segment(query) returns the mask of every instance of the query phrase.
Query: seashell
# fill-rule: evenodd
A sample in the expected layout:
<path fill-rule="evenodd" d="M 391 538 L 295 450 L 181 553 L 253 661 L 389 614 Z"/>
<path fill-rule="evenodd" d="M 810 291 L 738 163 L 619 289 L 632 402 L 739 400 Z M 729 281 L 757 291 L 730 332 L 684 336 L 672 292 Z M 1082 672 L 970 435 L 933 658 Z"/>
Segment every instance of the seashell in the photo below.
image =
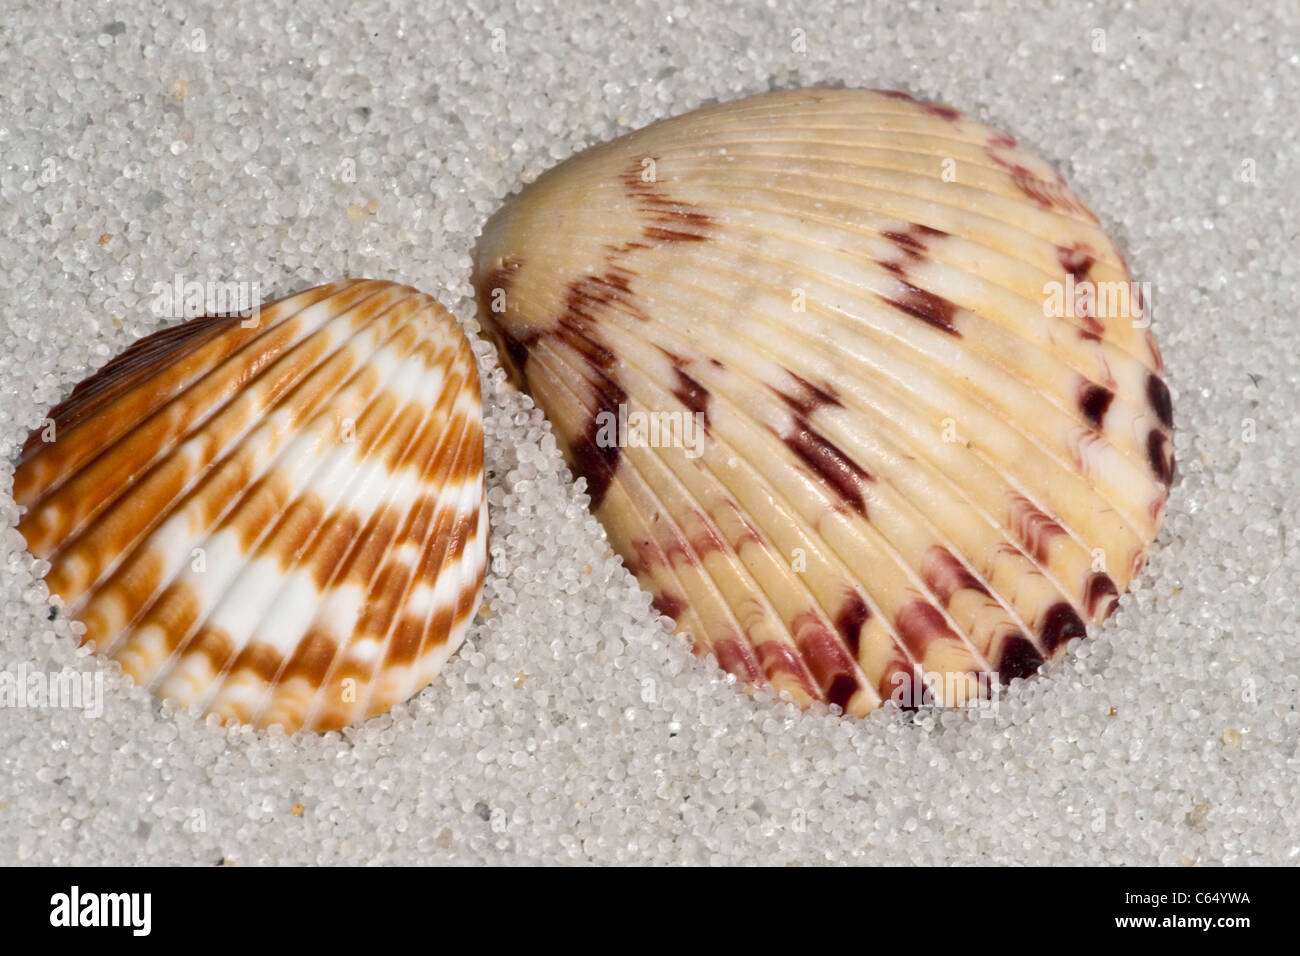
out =
<path fill-rule="evenodd" d="M 1157 532 L 1173 470 L 1170 397 L 1161 377 L 1161 361 L 1123 258 L 1096 219 L 1047 164 L 1022 152 L 1010 136 L 903 93 L 804 88 L 692 111 L 584 152 L 542 175 L 489 220 L 477 249 L 475 279 L 481 316 L 509 373 L 544 409 L 612 544 L 666 617 L 741 681 L 863 715 L 887 701 L 967 704 L 1039 666 L 1111 612 Z"/>
<path fill-rule="evenodd" d="M 84 640 L 162 698 L 254 726 L 334 730 L 390 709 L 428 684 L 460 644 L 481 597 L 487 541 L 480 393 L 475 357 L 459 326 L 435 300 L 414 289 L 380 281 L 352 280 L 321 286 L 261 307 L 255 319 L 230 316 L 195 319 L 142 339 L 78 387 L 25 446 L 15 479 L 15 499 L 26 511 L 18 527 L 33 554 L 51 563 L 46 583 L 85 629 Z"/>

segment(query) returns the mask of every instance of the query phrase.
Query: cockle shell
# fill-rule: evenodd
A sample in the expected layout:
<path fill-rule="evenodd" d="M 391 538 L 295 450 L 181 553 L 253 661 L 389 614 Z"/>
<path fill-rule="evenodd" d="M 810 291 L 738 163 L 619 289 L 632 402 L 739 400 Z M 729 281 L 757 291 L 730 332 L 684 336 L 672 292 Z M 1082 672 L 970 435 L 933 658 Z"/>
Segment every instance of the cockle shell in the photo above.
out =
<path fill-rule="evenodd" d="M 965 703 L 1039 666 L 1110 613 L 1157 532 L 1172 473 L 1171 412 L 1159 355 L 1123 258 L 1095 218 L 1048 165 L 1022 152 L 1010 136 L 967 119 L 953 109 L 892 92 L 805 88 L 710 107 L 648 127 L 566 161 L 523 190 L 485 226 L 475 262 L 480 314 L 507 367 L 546 412 L 612 543 L 666 616 L 739 679 L 862 715 L 889 700 Z M 685 416 L 702 428 L 693 452 Z"/>
<path fill-rule="evenodd" d="M 18 527 L 33 554 L 50 562 L 47 584 L 85 628 L 84 638 L 141 684 L 184 706 L 261 727 L 337 729 L 388 709 L 428 684 L 460 644 L 481 596 L 487 540 L 480 391 L 475 357 L 459 326 L 432 298 L 414 289 L 380 281 L 354 280 L 325 285 L 261 307 L 258 315 L 201 318 L 161 331 L 138 342 L 77 388 L 26 445 L 15 477 L 15 499 L 26 511 Z"/>

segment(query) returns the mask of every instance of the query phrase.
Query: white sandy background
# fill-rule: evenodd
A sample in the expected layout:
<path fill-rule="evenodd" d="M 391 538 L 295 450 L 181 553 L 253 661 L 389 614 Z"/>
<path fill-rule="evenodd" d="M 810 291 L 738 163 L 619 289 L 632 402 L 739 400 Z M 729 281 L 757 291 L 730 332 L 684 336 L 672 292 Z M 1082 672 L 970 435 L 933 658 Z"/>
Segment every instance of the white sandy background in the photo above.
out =
<path fill-rule="evenodd" d="M 1295 124 L 1300 111 L 1300 9 L 1293 3 L 656 3 L 193 2 L 9 3 L 0 30 L 0 420 L 3 533 L 0 670 L 103 674 L 102 715 L 55 708 L 0 707 L 0 862 L 241 864 L 322 862 L 1287 863 L 1300 858 L 1297 584 L 1300 536 L 1296 531 L 1300 243 Z M 49 621 L 41 567 L 24 551 L 8 491 L 17 444 L 74 383 L 161 322 L 149 310 L 155 284 L 185 279 L 255 282 L 266 300 L 344 275 L 398 279 L 435 294 L 475 330 L 468 282 L 472 244 L 483 221 L 511 192 L 575 150 L 700 104 L 780 87 L 823 82 L 900 89 L 970 111 L 1056 164 L 1122 244 L 1138 280 L 1148 282 L 1174 402 L 1179 476 L 1147 568 L 1110 622 L 1043 678 L 1018 684 L 993 718 L 953 712 L 912 722 L 888 713 L 854 723 L 743 695 L 683 648 L 607 550 L 569 483 L 539 412 L 500 384 L 483 343 L 494 533 L 487 616 L 435 684 L 397 711 L 342 734 L 297 739 L 223 730 L 162 706 L 77 648 L 66 620 Z"/>

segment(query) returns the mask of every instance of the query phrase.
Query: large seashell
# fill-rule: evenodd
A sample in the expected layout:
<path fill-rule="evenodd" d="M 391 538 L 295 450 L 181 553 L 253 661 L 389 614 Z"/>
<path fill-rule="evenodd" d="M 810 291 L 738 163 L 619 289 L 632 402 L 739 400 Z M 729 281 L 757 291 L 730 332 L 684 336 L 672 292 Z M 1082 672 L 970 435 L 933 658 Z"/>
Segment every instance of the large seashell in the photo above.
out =
<path fill-rule="evenodd" d="M 890 699 L 963 703 L 1037 667 L 1110 613 L 1157 532 L 1172 472 L 1170 399 L 1138 296 L 1121 309 L 1130 278 L 1124 260 L 1090 212 L 1047 164 L 1020 151 L 1012 138 L 944 107 L 892 92 L 808 89 L 758 96 L 676 117 L 581 154 L 543 175 L 490 220 L 479 243 L 475 278 L 482 317 L 508 368 L 548 415 L 614 546 L 666 616 L 741 680 L 862 714 Z M 1100 309 L 1078 294 L 1088 283 L 1116 294 Z M 703 425 L 699 456 L 686 447 L 691 414 Z"/>
<path fill-rule="evenodd" d="M 462 641 L 479 600 L 485 570 L 487 537 L 479 381 L 471 347 L 453 319 L 428 295 L 389 282 L 356 280 L 325 285 L 262 307 L 256 323 L 236 316 L 196 319 L 142 339 L 84 383 L 52 413 L 53 429 L 30 437 L 15 477 L 15 499 L 27 510 L 18 527 L 33 554 L 50 562 L 47 584 L 85 628 L 85 639 L 165 699 L 261 727 L 337 729 L 388 709 L 428 684 Z"/>

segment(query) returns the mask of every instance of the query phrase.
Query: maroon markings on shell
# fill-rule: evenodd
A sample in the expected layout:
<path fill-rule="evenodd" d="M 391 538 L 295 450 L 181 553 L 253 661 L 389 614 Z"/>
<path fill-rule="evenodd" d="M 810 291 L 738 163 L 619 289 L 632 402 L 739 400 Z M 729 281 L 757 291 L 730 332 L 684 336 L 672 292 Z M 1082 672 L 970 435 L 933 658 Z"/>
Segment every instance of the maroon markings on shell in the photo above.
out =
<path fill-rule="evenodd" d="M 799 651 L 818 686 L 824 689 L 828 701 L 845 708 L 851 695 L 859 688 L 854 672 L 854 661 L 849 657 L 840 641 L 815 612 L 803 612 L 790 623 Z"/>
<path fill-rule="evenodd" d="M 628 194 L 646 220 L 643 230 L 644 237 L 661 242 L 689 242 L 706 241 L 711 238 L 713 222 L 711 217 L 701 212 L 692 204 L 680 202 L 668 195 L 657 180 L 655 174 L 645 175 L 653 169 L 657 169 L 658 157 L 646 157 L 650 165 L 637 161 L 619 176 Z"/>
<path fill-rule="evenodd" d="M 674 369 L 676 381 L 672 393 L 689 410 L 693 413 L 703 415 L 703 421 L 706 428 L 710 425 L 708 406 L 710 396 L 707 389 L 683 370 L 680 364 L 674 362 Z"/>
<path fill-rule="evenodd" d="M 522 260 L 516 257 L 505 257 L 496 268 L 489 271 L 477 285 L 480 298 L 486 291 L 489 295 L 497 290 L 507 294 L 515 275 L 522 266 Z"/>
<path fill-rule="evenodd" d="M 1087 279 L 1096 260 L 1090 249 L 1084 245 L 1076 243 L 1069 246 L 1056 246 L 1058 261 L 1065 272 L 1073 277 L 1076 282 L 1081 282 Z"/>
<path fill-rule="evenodd" d="M 617 420 L 619 406 L 625 403 L 627 396 L 625 390 L 615 382 L 602 376 L 604 385 L 594 387 L 597 406 L 583 433 L 574 440 L 571 446 L 573 463 L 576 471 L 586 478 L 591 510 L 597 509 L 603 501 L 620 460 L 620 449 L 616 440 L 611 443 L 600 438 L 605 423 Z"/>
<path fill-rule="evenodd" d="M 1095 428 L 1100 428 L 1103 419 L 1112 402 L 1114 396 L 1112 391 L 1100 385 L 1090 382 L 1084 382 L 1081 386 L 1078 399 L 1079 408 L 1089 423 Z"/>
<path fill-rule="evenodd" d="M 673 522 L 659 525 L 664 537 L 668 539 L 662 550 L 670 565 L 685 565 L 689 567 L 698 567 L 700 563 L 699 555 L 693 542 L 687 540 Z"/>
<path fill-rule="evenodd" d="M 513 369 L 506 369 L 521 377 L 529 355 L 538 338 L 536 334 L 531 335 L 526 338 L 517 338 L 508 331 L 504 325 L 495 325 L 491 331 L 499 341 L 506 354 Z"/>
<path fill-rule="evenodd" d="M 864 486 L 875 479 L 854 462 L 835 445 L 819 433 L 801 415 L 796 415 L 790 433 L 781 437 L 786 445 L 817 475 L 857 512 L 865 517 L 866 509 Z"/>
<path fill-rule="evenodd" d="M 918 223 L 911 223 L 905 231 L 885 231 L 880 234 L 897 247 L 904 254 L 905 260 L 922 260 L 929 248 L 928 239 L 947 237 L 948 232 Z M 898 272 L 903 268 L 899 265 L 881 263 L 892 271 Z"/>
<path fill-rule="evenodd" d="M 989 145 L 994 148 L 1016 149 L 1019 145 L 1017 139 L 1012 135 L 1000 130 L 992 130 L 988 141 Z"/>
<path fill-rule="evenodd" d="M 908 259 L 923 259 L 927 247 L 920 237 L 910 232 L 884 231 L 881 235 L 899 248 Z"/>
<path fill-rule="evenodd" d="M 925 680 L 921 669 L 904 660 L 895 659 L 882 677 L 878 692 L 882 699 L 896 702 L 903 711 L 914 712 L 921 708 L 934 706 L 935 700 L 933 692 Z"/>
<path fill-rule="evenodd" d="M 806 417 L 822 406 L 842 407 L 842 403 L 835 391 L 828 385 L 824 387 L 815 385 L 787 368 L 785 371 L 794 382 L 794 388 L 787 392 L 772 387 L 773 391 L 794 411 L 800 415 Z"/>
<path fill-rule="evenodd" d="M 1159 376 L 1149 373 L 1147 380 L 1147 393 L 1148 399 L 1160 422 L 1167 428 L 1172 428 L 1172 404 L 1169 391 L 1165 383 Z"/>
<path fill-rule="evenodd" d="M 1118 600 L 1118 588 L 1112 579 L 1104 572 L 1094 572 L 1089 578 L 1086 588 L 1085 603 L 1089 617 L 1094 621 L 1102 620 L 1112 612 Z"/>
<path fill-rule="evenodd" d="M 956 639 L 942 614 L 932 603 L 922 599 L 918 599 L 910 602 L 899 611 L 896 622 L 898 632 L 905 646 L 918 659 L 924 658 L 927 645 L 937 639 Z"/>
<path fill-rule="evenodd" d="M 652 600 L 652 606 L 662 615 L 675 620 L 682 614 L 686 607 L 684 600 L 666 592 L 653 593 Z"/>
<path fill-rule="evenodd" d="M 1032 676 L 1044 662 L 1044 658 L 1030 640 L 1020 633 L 1016 633 L 1007 637 L 1003 642 L 998 667 L 998 677 L 1005 684 L 1015 679 Z"/>
<path fill-rule="evenodd" d="M 865 601 L 858 592 L 850 590 L 836 615 L 835 624 L 850 651 L 856 659 L 859 653 L 861 630 L 872 615 Z"/>
<path fill-rule="evenodd" d="M 847 710 L 850 700 L 860 687 L 856 678 L 850 674 L 839 674 L 832 681 L 825 693 L 828 703 L 837 705 L 843 710 Z"/>
<path fill-rule="evenodd" d="M 647 536 L 632 540 L 632 547 L 636 553 L 636 558 L 634 562 L 627 564 L 629 568 L 639 573 L 648 569 L 668 567 L 669 563 L 668 559 L 656 542 Z"/>
<path fill-rule="evenodd" d="M 919 105 L 923 112 L 947 120 L 954 123 L 962 117 L 962 113 L 955 108 L 942 104 L 931 102 L 920 102 Z"/>
<path fill-rule="evenodd" d="M 922 289 L 899 277 L 898 281 L 902 289 L 902 294 L 895 297 L 883 297 L 887 302 L 904 312 L 929 324 L 949 334 L 960 337 L 960 333 L 953 324 L 958 308 L 953 302 L 928 290 Z"/>
<path fill-rule="evenodd" d="M 744 529 L 736 536 L 734 547 L 737 553 L 745 546 L 749 544 L 755 544 L 763 548 L 767 548 L 767 543 L 764 537 L 757 527 L 749 520 L 734 502 L 728 501 L 727 505 Z"/>
<path fill-rule="evenodd" d="M 927 550 L 922 561 L 922 572 L 927 588 L 947 607 L 958 590 L 969 589 L 988 596 L 989 592 L 980 580 L 946 548 L 940 545 L 934 545 Z"/>
<path fill-rule="evenodd" d="M 794 678 L 811 697 L 821 697 L 820 693 L 815 687 L 806 666 L 794 649 L 778 640 L 768 640 L 759 644 L 754 648 L 763 673 L 769 682 L 779 675 L 784 675 Z"/>
<path fill-rule="evenodd" d="M 1068 603 L 1058 602 L 1050 607 L 1044 615 L 1040 630 L 1040 638 L 1044 647 L 1051 653 L 1072 639 L 1086 637 L 1086 629 L 1082 620 L 1074 609 Z"/>
<path fill-rule="evenodd" d="M 1008 172 L 1016 188 L 1034 203 L 1047 210 L 1062 210 L 1078 212 L 1086 216 L 1095 223 L 1096 219 L 1092 212 L 1071 196 L 1066 188 L 1064 180 L 1058 171 L 1055 182 L 1050 182 L 1039 177 L 1030 169 L 1022 164 L 1009 160 L 998 153 L 996 147 L 992 145 L 985 147 L 985 154 L 997 165 Z"/>
<path fill-rule="evenodd" d="M 751 645 L 741 637 L 732 634 L 714 644 L 712 650 L 722 668 L 740 679 L 750 683 L 758 682 L 764 678 L 764 671 Z M 704 649 L 701 644 L 696 646 L 702 654 Z"/>
<path fill-rule="evenodd" d="M 571 456 L 575 469 L 587 479 L 592 509 L 600 507 L 621 457 L 617 443 L 599 442 L 601 413 L 617 414 L 618 406 L 626 402 L 627 394 L 611 372 L 616 357 L 597 335 L 602 313 L 614 307 L 635 318 L 649 320 L 635 304 L 631 283 L 636 273 L 620 263 L 621 258 L 646 245 L 639 241 L 605 247 L 605 271 L 575 278 L 568 283 L 563 306 L 552 333 L 584 359 L 594 372 L 597 407 L 583 434 L 572 443 Z M 672 199 L 656 181 L 644 179 L 642 164 L 636 163 L 620 176 L 626 190 L 649 223 L 643 230 L 645 237 L 659 241 L 698 241 L 708 238 L 712 219 L 690 205 Z M 502 339 L 512 360 L 520 355 L 520 368 L 532 343 L 512 343 L 508 337 Z"/>
<path fill-rule="evenodd" d="M 1020 545 L 1040 564 L 1045 563 L 1052 540 L 1057 536 L 1065 533 L 1063 528 L 1054 520 L 1035 506 L 1027 499 L 1019 495 L 1013 495 L 1010 508 L 1011 529 Z"/>
<path fill-rule="evenodd" d="M 508 296 L 510 287 L 523 262 L 515 257 L 505 257 L 500 264 L 476 283 L 476 292 L 482 307 L 498 315 L 494 308 L 497 290 Z M 490 322 L 488 332 L 495 337 L 505 352 L 512 368 L 506 370 L 518 376 L 522 375 L 530 349 L 537 339 L 536 334 L 521 337 L 509 330 L 501 319 L 497 318 Z"/>
<path fill-rule="evenodd" d="M 922 101 L 908 93 L 896 90 L 879 90 L 879 94 L 892 99 L 912 103 L 928 114 L 951 121 L 956 121 L 962 117 L 961 112 L 950 106 L 944 104 Z"/>
<path fill-rule="evenodd" d="M 728 549 L 726 543 L 703 513 L 698 513 L 698 519 L 701 524 L 701 529 L 691 540 L 690 544 L 697 556 L 701 559 L 710 553 L 727 553 Z"/>
<path fill-rule="evenodd" d="M 555 335 L 580 354 L 591 365 L 601 370 L 611 368 L 615 360 L 613 352 L 600 341 L 596 331 L 601 323 L 601 313 L 618 302 L 629 315 L 639 312 L 630 302 L 630 290 L 625 276 L 612 267 L 602 274 L 584 276 L 567 283 L 562 310 L 556 324 Z"/>
<path fill-rule="evenodd" d="M 1147 447 L 1149 462 L 1153 472 L 1159 481 L 1166 486 L 1170 486 L 1173 480 L 1175 464 L 1172 447 L 1168 434 L 1161 430 L 1154 429 L 1148 434 Z"/>

